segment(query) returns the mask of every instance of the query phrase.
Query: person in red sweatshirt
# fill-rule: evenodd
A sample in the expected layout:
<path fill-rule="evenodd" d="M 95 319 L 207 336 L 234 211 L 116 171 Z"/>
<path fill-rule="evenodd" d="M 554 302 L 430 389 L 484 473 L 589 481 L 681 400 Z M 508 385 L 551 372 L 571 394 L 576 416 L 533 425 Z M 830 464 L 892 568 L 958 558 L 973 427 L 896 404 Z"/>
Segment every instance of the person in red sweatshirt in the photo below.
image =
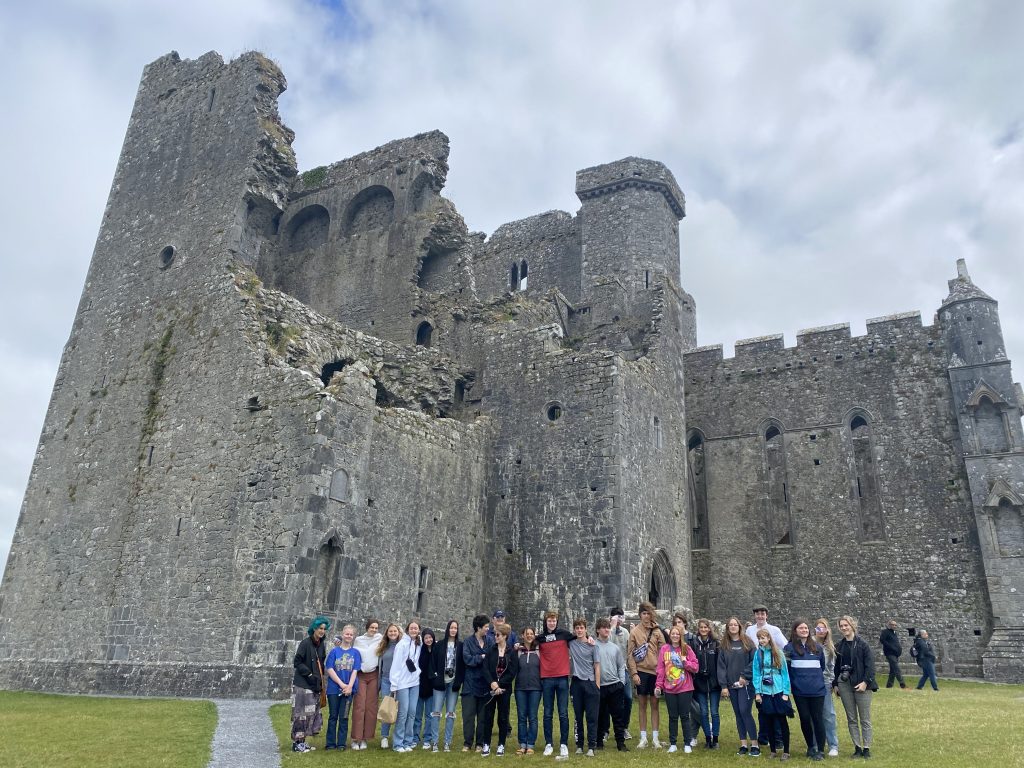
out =
<path fill-rule="evenodd" d="M 545 741 L 544 756 L 550 756 L 553 752 L 553 709 L 557 698 L 560 744 L 560 759 L 568 759 L 568 740 L 569 736 L 568 709 L 570 662 L 568 644 L 576 638 L 570 631 L 558 626 L 559 614 L 550 610 L 545 616 L 545 630 L 537 636 L 543 701 L 544 705 L 543 726 Z"/>

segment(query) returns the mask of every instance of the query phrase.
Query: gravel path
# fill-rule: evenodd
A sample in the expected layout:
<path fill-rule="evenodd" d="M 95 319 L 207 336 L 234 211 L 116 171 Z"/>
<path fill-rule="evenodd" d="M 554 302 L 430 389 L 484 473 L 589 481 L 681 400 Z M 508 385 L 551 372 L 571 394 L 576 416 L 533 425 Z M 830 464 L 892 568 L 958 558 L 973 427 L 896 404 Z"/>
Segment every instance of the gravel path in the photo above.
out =
<path fill-rule="evenodd" d="M 279 768 L 280 760 L 278 739 L 272 728 L 268 710 L 271 705 L 278 702 L 267 700 L 215 700 L 218 714 L 218 721 L 212 743 L 212 753 L 208 768 Z"/>

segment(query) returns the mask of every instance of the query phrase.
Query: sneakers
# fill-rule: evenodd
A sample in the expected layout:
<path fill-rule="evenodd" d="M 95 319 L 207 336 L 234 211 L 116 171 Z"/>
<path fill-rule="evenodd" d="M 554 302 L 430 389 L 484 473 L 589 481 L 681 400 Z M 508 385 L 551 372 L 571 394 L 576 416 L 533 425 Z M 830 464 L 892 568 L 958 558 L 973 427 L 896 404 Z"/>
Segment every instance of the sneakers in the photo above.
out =
<path fill-rule="evenodd" d="M 466 745 L 462 748 L 462 752 L 467 753 L 471 751 L 472 751 L 470 746 Z"/>
<path fill-rule="evenodd" d="M 862 751 L 861 747 L 855 745 L 855 749 L 853 755 L 851 756 L 855 758 L 857 757 L 861 757 L 862 755 Z"/>
<path fill-rule="evenodd" d="M 313 751 L 313 747 L 312 747 L 303 741 L 301 742 L 293 742 L 292 750 L 293 752 L 304 753 Z"/>
<path fill-rule="evenodd" d="M 865 747 L 862 751 L 862 758 L 866 759 L 870 759 L 871 757 L 870 749 L 869 747 Z"/>
<path fill-rule="evenodd" d="M 811 761 L 820 761 L 824 760 L 824 755 L 821 751 L 816 751 L 811 757 Z"/>
<path fill-rule="evenodd" d="M 652 744 L 654 749 L 661 749 L 662 745 L 659 740 L 657 732 L 652 733 Z"/>
<path fill-rule="evenodd" d="M 671 744 L 673 745 L 670 745 L 667 751 L 670 755 L 677 752 L 677 747 L 675 744 Z"/>
<path fill-rule="evenodd" d="M 637 746 L 638 749 L 643 749 L 648 747 L 648 741 L 646 732 L 642 732 Z"/>
<path fill-rule="evenodd" d="M 692 747 L 688 742 L 684 747 L 684 753 L 688 753 L 686 754 L 692 753 Z"/>
<path fill-rule="evenodd" d="M 624 740 L 631 740 L 632 736 L 628 730 L 624 730 Z"/>
<path fill-rule="evenodd" d="M 779 760 L 780 759 L 781 761 L 785 761 L 790 759 L 790 753 L 785 752 L 781 753 Z"/>
<path fill-rule="evenodd" d="M 496 750 L 496 755 L 500 757 L 505 755 L 505 747 L 502 743 L 502 745 L 498 745 L 498 746 Z"/>
<path fill-rule="evenodd" d="M 748 752 L 748 750 L 747 746 L 743 745 L 741 745 L 736 754 L 739 756 L 747 756 Z"/>
<path fill-rule="evenodd" d="M 697 744 L 697 739 L 698 738 L 694 737 L 690 739 L 689 745 L 694 748 Z"/>
<path fill-rule="evenodd" d="M 566 744 L 561 744 L 558 759 L 568 759 L 569 756 L 568 747 Z"/>
<path fill-rule="evenodd" d="M 389 741 L 387 737 L 382 737 L 380 745 L 382 750 L 383 749 L 388 749 L 389 745 Z"/>
<path fill-rule="evenodd" d="M 433 752 L 438 752 L 439 748 L 438 744 L 434 743 L 431 750 Z M 448 751 L 447 748 L 446 751 Z"/>
<path fill-rule="evenodd" d="M 759 746 L 752 746 L 749 750 L 748 755 L 751 757 L 759 757 L 761 753 Z"/>
<path fill-rule="evenodd" d="M 595 757 L 595 753 L 594 749 L 588 749 L 586 753 L 587 758 L 588 757 Z"/>
<path fill-rule="evenodd" d="M 617 746 L 617 750 L 621 752 L 628 752 L 629 750 L 624 743 L 618 743 Z"/>
<path fill-rule="evenodd" d="M 583 748 L 578 746 L 575 751 L 576 756 L 577 755 L 583 755 Z"/>
<path fill-rule="evenodd" d="M 443 752 L 447 753 L 451 751 L 450 747 L 450 743 L 445 743 Z"/>
<path fill-rule="evenodd" d="M 427 751 L 431 751 L 432 745 L 428 742 L 424 742 L 422 746 L 422 749 Z M 435 747 L 434 751 L 437 751 Z"/>
<path fill-rule="evenodd" d="M 831 757 L 838 757 L 839 755 L 839 751 L 837 747 L 832 747 L 829 749 L 828 756 Z"/>
<path fill-rule="evenodd" d="M 553 749 L 552 744 L 546 744 L 543 751 L 543 756 L 551 756 L 553 753 Z"/>
<path fill-rule="evenodd" d="M 490 756 L 490 748 L 489 744 L 484 744 L 482 748 L 481 755 L 484 757 Z"/>

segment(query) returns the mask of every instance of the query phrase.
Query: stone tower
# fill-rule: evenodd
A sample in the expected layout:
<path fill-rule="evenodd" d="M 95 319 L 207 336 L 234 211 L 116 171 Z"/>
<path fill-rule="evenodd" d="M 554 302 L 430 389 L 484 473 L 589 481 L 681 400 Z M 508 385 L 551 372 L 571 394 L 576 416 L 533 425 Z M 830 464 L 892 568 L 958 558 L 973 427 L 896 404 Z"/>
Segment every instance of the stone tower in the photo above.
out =
<path fill-rule="evenodd" d="M 992 612 L 991 636 L 982 656 L 985 678 L 1019 681 L 1024 665 L 1024 568 L 1020 565 L 1024 556 L 1024 435 L 1021 427 L 1022 399 L 1019 385 L 1014 384 L 1000 326 L 997 302 L 972 283 L 963 258 L 957 262 L 958 277 L 949 281 L 949 292 L 937 314 L 948 348 L 948 374 L 959 431 L 959 446 L 962 451 Z"/>

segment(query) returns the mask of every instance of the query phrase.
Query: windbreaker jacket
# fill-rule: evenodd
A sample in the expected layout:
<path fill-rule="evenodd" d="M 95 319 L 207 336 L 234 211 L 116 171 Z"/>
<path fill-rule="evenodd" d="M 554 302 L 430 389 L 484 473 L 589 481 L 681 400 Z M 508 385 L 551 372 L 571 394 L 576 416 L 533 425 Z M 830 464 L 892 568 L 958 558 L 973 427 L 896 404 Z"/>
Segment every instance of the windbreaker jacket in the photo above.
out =
<path fill-rule="evenodd" d="M 824 673 L 825 664 L 824 651 L 820 645 L 816 646 L 817 653 L 811 653 L 806 644 L 802 643 L 789 643 L 784 647 L 784 652 L 787 662 L 792 691 L 796 695 L 806 697 L 825 697 L 829 692 L 825 684 Z"/>

